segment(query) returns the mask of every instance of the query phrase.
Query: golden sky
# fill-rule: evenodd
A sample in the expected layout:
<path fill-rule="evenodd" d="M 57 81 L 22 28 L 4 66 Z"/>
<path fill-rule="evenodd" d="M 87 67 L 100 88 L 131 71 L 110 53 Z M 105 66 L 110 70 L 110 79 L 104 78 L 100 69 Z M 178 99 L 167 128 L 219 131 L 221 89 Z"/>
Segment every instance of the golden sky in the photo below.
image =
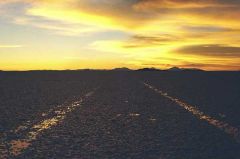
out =
<path fill-rule="evenodd" d="M 54 69 L 60 70 L 65 69 L 80 69 L 84 68 L 105 69 L 110 69 L 116 67 L 128 67 L 134 69 L 148 67 L 162 68 L 163 69 L 175 66 L 187 68 L 198 68 L 208 70 L 240 70 L 240 0 L 2 0 L 0 4 L 0 69 L 5 70 L 19 70 Z"/>

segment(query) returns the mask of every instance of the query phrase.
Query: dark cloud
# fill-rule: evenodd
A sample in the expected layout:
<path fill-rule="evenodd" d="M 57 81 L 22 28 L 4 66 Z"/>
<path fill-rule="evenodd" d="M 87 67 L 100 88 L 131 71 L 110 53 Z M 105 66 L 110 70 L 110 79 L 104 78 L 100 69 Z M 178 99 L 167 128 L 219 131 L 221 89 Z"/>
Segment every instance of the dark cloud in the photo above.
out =
<path fill-rule="evenodd" d="M 217 45 L 196 45 L 184 47 L 177 50 L 176 51 L 177 53 L 186 54 L 199 55 L 206 56 L 223 57 L 227 57 L 232 58 L 236 57 L 239 58 L 240 56 L 240 47 L 234 47 L 221 45 L 215 44 Z"/>
<path fill-rule="evenodd" d="M 135 6 L 136 9 L 140 9 L 163 8 L 202 8 L 206 7 L 219 6 L 220 4 L 215 0 L 139 0 L 139 1 Z"/>
<path fill-rule="evenodd" d="M 204 32 L 221 32 L 236 31 L 240 31 L 240 29 L 237 29 L 239 30 L 224 27 L 214 26 L 182 26 L 181 29 L 192 32 L 201 32 L 199 33 Z"/>
<path fill-rule="evenodd" d="M 130 38 L 127 44 L 122 47 L 129 48 L 145 47 L 149 46 L 164 45 L 168 42 L 177 41 L 181 39 L 179 37 L 166 34 L 165 35 L 151 36 L 135 35 Z"/>
<path fill-rule="evenodd" d="M 185 68 L 197 69 L 210 70 L 240 70 L 240 65 L 236 64 L 228 65 L 229 64 L 224 64 L 224 62 L 223 60 L 221 65 L 221 63 L 217 64 L 212 64 L 198 63 L 184 62 L 183 60 L 182 64 L 173 64 L 175 63 L 169 64 L 162 64 L 158 63 L 160 64 L 152 63 L 143 63 L 142 65 L 147 67 L 168 68 L 174 67 Z"/>
<path fill-rule="evenodd" d="M 170 8 L 172 4 L 173 5 L 178 5 L 176 4 L 180 5 L 182 4 L 186 5 L 191 4 L 196 4 L 197 7 L 197 4 L 206 6 L 211 5 L 216 5 L 221 4 L 225 5 L 229 4 L 229 5 L 233 4 L 231 5 L 236 5 L 240 4 L 240 1 L 238 0 L 137 0 L 139 1 L 135 1 L 139 4 L 148 5 L 155 4 L 156 8 L 158 6 L 164 6 L 169 5 Z"/>
<path fill-rule="evenodd" d="M 230 65 L 222 63 L 223 64 L 212 64 L 196 63 L 188 63 L 184 64 L 178 65 L 178 67 L 185 68 L 199 68 L 209 70 L 209 69 L 212 70 L 240 70 L 240 65 L 235 64 L 234 66 L 234 64 Z"/>

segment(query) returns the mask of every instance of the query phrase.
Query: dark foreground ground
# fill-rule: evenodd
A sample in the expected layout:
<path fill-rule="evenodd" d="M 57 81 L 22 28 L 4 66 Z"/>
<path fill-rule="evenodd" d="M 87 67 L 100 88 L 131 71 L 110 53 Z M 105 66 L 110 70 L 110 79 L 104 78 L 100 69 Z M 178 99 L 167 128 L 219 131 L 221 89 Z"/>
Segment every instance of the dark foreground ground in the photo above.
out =
<path fill-rule="evenodd" d="M 238 130 L 240 126 L 240 72 L 102 72 L 98 71 L 92 72 L 82 72 L 67 71 L 63 72 L 0 72 L 0 158 L 14 158 L 27 159 L 31 158 L 53 159 L 69 158 L 80 159 L 240 159 L 240 143 L 237 138 L 204 120 L 200 119 L 174 102 L 146 87 L 143 82 L 147 83 L 195 107 L 216 120 L 225 122 Z M 21 141 L 27 138 L 27 145 L 21 144 L 17 145 L 20 150 L 14 153 L 13 141 Z M 79 106 L 69 111 L 67 105 L 82 99 Z M 53 124 L 44 122 L 55 117 L 59 120 Z M 30 139 L 26 136 L 30 131 L 38 135 Z M 59 112 L 60 109 L 68 113 Z M 89 92 L 93 93 L 86 96 Z"/>

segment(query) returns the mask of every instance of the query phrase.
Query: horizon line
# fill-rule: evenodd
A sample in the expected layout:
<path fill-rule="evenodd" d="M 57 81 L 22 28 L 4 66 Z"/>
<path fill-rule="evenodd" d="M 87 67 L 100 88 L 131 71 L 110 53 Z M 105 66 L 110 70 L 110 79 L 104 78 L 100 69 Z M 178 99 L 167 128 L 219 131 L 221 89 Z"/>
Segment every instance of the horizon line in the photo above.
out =
<path fill-rule="evenodd" d="M 205 72 L 239 72 L 240 70 L 207 70 L 196 68 L 182 68 L 176 67 L 180 70 L 171 70 L 171 68 L 176 68 L 174 67 L 172 67 L 167 69 L 151 68 L 151 67 L 135 69 L 131 69 L 126 67 L 122 67 L 122 68 L 102 69 L 94 69 L 90 68 L 76 69 L 43 69 L 25 70 L 4 70 L 0 69 L 0 72 L 25 72 L 48 71 L 126 71 L 124 72 L 131 71 L 144 71 L 145 68 L 146 69 L 150 69 L 147 71 L 164 71 L 175 72 L 188 71 Z M 146 70 L 145 71 L 147 72 Z"/>

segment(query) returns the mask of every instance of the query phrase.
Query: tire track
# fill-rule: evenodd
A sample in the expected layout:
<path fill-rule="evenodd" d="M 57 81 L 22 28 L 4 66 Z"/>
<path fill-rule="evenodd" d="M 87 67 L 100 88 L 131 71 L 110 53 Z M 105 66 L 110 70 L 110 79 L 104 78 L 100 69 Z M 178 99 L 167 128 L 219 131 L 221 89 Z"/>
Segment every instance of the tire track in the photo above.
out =
<path fill-rule="evenodd" d="M 207 122 L 211 125 L 223 131 L 227 134 L 234 138 L 234 140 L 238 143 L 240 143 L 240 131 L 239 129 L 235 127 L 230 125 L 229 123 L 222 121 L 220 121 L 210 116 L 205 114 L 205 113 L 201 111 L 197 108 L 196 107 L 182 101 L 181 100 L 168 95 L 167 93 L 160 90 L 151 85 L 144 82 L 142 83 L 148 88 L 154 91 L 164 97 L 176 103 L 183 108 L 194 115 L 195 116 L 200 120 L 203 120 Z"/>
<path fill-rule="evenodd" d="M 35 124 L 31 125 L 29 120 L 28 122 L 21 125 L 14 130 L 11 131 L 0 136 L 0 157 L 1 159 L 5 159 L 9 158 L 16 157 L 22 154 L 24 150 L 30 147 L 33 141 L 37 139 L 39 135 L 40 135 L 52 127 L 57 125 L 66 118 L 67 114 L 69 114 L 82 105 L 84 101 L 93 95 L 98 88 L 97 88 L 90 92 L 89 92 L 82 97 L 77 101 L 75 101 L 67 105 L 61 105 L 57 106 L 55 110 L 51 109 L 47 112 L 46 113 L 42 113 L 43 119 Z M 7 139 L 8 137 L 8 133 L 13 133 L 16 138 L 11 140 Z M 51 113 L 51 117 L 49 117 L 50 115 Z"/>

